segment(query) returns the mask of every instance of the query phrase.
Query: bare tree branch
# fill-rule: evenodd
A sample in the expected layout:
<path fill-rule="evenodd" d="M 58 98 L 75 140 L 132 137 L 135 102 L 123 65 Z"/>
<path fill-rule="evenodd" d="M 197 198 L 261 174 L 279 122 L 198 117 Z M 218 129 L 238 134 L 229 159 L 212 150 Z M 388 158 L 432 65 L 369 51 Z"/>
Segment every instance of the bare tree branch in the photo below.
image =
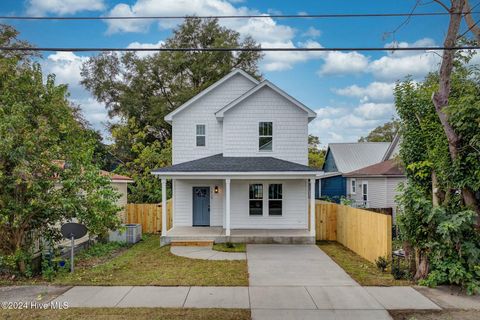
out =
<path fill-rule="evenodd" d="M 465 0 L 464 13 L 464 19 L 466 23 L 469 28 L 466 32 L 470 31 L 475 35 L 476 41 L 480 43 L 480 28 L 478 25 L 479 21 L 475 22 L 473 18 L 471 13 L 473 8 L 470 7 L 469 0 Z M 473 7 L 479 6 L 477 5 Z M 462 36 L 466 33 L 462 34 L 463 35 Z"/>
<path fill-rule="evenodd" d="M 440 0 L 432 0 L 437 3 L 441 6 L 448 12 L 450 12 L 450 8 L 446 5 Z"/>

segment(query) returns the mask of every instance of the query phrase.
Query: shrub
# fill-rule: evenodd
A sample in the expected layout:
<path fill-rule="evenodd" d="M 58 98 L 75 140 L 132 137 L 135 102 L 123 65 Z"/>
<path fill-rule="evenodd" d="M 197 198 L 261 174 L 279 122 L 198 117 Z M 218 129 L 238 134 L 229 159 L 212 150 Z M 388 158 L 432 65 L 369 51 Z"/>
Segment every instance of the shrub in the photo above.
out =
<path fill-rule="evenodd" d="M 381 256 L 376 259 L 375 263 L 378 269 L 379 269 L 383 272 L 385 272 L 389 264 L 389 263 L 387 259 L 388 258 L 382 257 Z"/>

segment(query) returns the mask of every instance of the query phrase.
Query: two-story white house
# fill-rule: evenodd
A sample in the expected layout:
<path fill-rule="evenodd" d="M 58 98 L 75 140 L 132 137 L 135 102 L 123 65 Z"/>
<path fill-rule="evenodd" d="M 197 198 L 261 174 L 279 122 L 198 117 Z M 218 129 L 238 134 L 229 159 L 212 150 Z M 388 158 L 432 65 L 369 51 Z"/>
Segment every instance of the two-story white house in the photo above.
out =
<path fill-rule="evenodd" d="M 165 243 L 177 237 L 191 240 L 209 236 L 218 241 L 273 241 L 283 235 L 291 235 L 290 242 L 315 242 L 315 228 L 308 228 L 315 225 L 315 214 L 309 215 L 308 210 L 309 205 L 314 208 L 315 177 L 319 172 L 308 166 L 308 123 L 316 117 L 316 113 L 267 80 L 259 81 L 242 70 L 236 69 L 231 72 L 166 116 L 165 120 L 172 125 L 172 166 L 154 170 L 152 173 L 162 179 L 163 209 L 162 237 Z M 166 231 L 166 179 L 172 179 L 172 195 L 173 227 Z"/>

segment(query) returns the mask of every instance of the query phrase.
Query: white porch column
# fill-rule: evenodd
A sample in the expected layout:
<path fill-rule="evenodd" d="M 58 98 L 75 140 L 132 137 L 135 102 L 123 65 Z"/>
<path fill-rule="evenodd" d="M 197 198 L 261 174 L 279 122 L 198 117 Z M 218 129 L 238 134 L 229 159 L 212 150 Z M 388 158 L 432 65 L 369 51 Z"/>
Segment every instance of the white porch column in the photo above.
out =
<path fill-rule="evenodd" d="M 231 180 L 228 178 L 226 179 L 225 180 L 225 197 L 226 201 L 225 206 L 225 214 L 226 212 L 225 222 L 226 236 L 230 236 L 230 184 Z"/>
<path fill-rule="evenodd" d="M 316 232 L 315 217 L 316 219 L 315 210 L 315 179 L 313 178 L 311 179 L 310 180 L 310 232 L 311 236 L 316 236 Z"/>
<path fill-rule="evenodd" d="M 161 180 L 162 192 L 162 224 L 161 235 L 164 236 L 166 235 L 167 229 L 167 193 L 166 182 L 166 178 L 162 178 Z"/>

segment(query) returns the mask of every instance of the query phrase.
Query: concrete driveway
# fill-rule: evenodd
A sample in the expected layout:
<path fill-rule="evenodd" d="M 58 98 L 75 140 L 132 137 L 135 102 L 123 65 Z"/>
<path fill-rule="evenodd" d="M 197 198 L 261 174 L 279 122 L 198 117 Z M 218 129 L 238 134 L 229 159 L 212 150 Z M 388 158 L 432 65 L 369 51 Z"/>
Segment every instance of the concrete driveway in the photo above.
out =
<path fill-rule="evenodd" d="M 384 307 L 322 251 L 315 245 L 248 245 L 247 258 L 250 281 L 249 293 L 253 320 L 274 319 L 376 319 L 381 320 L 392 319 Z"/>

